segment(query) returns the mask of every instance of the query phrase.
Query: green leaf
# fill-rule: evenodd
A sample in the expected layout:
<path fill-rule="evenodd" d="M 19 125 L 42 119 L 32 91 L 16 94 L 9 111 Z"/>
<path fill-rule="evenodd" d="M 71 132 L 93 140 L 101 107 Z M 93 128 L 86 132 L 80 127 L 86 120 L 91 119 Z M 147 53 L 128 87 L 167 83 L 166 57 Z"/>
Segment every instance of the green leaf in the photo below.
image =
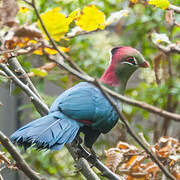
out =
<path fill-rule="evenodd" d="M 44 77 L 48 75 L 47 71 L 41 69 L 37 69 L 35 68 L 30 70 L 37 76 Z"/>

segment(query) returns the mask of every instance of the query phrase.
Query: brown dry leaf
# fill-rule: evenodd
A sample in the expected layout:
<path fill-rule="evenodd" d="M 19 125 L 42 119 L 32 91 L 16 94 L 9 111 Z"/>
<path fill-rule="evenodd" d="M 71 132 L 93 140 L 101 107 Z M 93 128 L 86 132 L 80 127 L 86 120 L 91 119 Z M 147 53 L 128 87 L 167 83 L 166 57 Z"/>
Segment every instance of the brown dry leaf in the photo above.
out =
<path fill-rule="evenodd" d="M 174 14 L 173 10 L 166 10 L 165 19 L 168 24 L 172 26 L 173 24 L 174 26 Z"/>
<path fill-rule="evenodd" d="M 19 9 L 18 4 L 17 6 L 17 1 L 15 0 L 2 0 L 2 6 L 0 8 L 0 20 L 2 23 L 2 25 L 5 25 L 11 27 L 17 25 L 17 22 L 15 20 L 16 15 Z"/>
<path fill-rule="evenodd" d="M 146 152 L 143 152 L 136 148 L 136 147 L 125 142 L 119 142 L 117 145 L 118 148 L 112 148 L 107 151 L 106 152 L 107 157 L 109 158 L 107 162 L 110 169 L 112 170 L 123 177 L 124 179 L 129 180 L 154 180 L 159 179 L 159 178 L 162 174 L 162 173 L 158 166 L 151 160 Z M 153 147 L 152 145 L 152 149 L 157 155 L 162 162 L 162 163 L 167 165 L 170 171 L 176 178 L 176 179 L 180 180 L 180 176 L 179 171 L 180 168 L 178 163 L 179 161 L 178 157 L 180 150 L 180 144 L 178 140 L 174 138 L 170 137 L 161 137 L 158 142 Z M 172 158 L 173 156 L 178 158 Z"/>
<path fill-rule="evenodd" d="M 167 158 L 171 155 L 176 155 L 176 154 L 178 150 L 180 145 L 179 144 L 178 140 L 174 139 L 176 138 L 167 137 L 163 136 L 165 137 L 161 137 L 156 145 L 154 146 L 156 150 L 157 155 L 161 158 Z"/>
<path fill-rule="evenodd" d="M 146 179 L 151 179 L 149 178 L 153 179 L 157 179 L 157 176 L 160 171 L 159 167 L 153 162 L 150 162 L 146 164 L 145 163 L 144 170 L 147 174 L 146 175 Z"/>
<path fill-rule="evenodd" d="M 124 168 L 131 169 L 135 171 L 139 170 L 138 169 L 138 166 L 139 168 L 141 163 L 145 158 L 145 156 L 133 155 L 135 156 L 131 156 L 128 160 L 123 166 Z"/>
<path fill-rule="evenodd" d="M 105 153 L 107 157 L 106 165 L 111 171 L 115 172 L 118 165 L 122 162 L 123 156 L 121 152 L 118 148 L 112 148 L 106 151 L 105 152 Z"/>
<path fill-rule="evenodd" d="M 122 150 L 129 150 L 136 151 L 137 149 L 135 146 L 131 145 L 129 145 L 129 144 L 125 142 L 119 141 L 116 147 Z"/>
<path fill-rule="evenodd" d="M 20 38 L 18 37 L 13 36 L 11 39 L 5 41 L 5 45 L 4 45 L 6 49 L 14 49 L 18 47 L 22 47 L 20 48 L 27 46 L 30 39 L 27 37 Z"/>
<path fill-rule="evenodd" d="M 9 159 L 5 156 L 5 152 L 1 152 L 0 150 L 0 163 L 4 163 L 4 162 L 8 164 L 9 166 L 11 164 Z"/>
<path fill-rule="evenodd" d="M 178 180 L 180 180 L 180 173 L 176 172 L 177 171 L 173 171 L 171 172 L 174 177 Z"/>
<path fill-rule="evenodd" d="M 22 26 L 17 28 L 14 30 L 14 36 L 19 37 L 28 37 L 30 39 L 37 39 L 35 38 L 41 39 L 43 36 L 41 32 L 37 29 L 35 28 L 31 28 L 26 26 Z"/>

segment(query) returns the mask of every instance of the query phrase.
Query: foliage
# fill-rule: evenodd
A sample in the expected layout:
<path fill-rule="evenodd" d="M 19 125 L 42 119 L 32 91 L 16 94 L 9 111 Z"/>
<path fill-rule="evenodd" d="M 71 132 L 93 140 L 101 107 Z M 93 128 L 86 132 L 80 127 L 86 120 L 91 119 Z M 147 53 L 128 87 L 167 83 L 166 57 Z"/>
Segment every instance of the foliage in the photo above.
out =
<path fill-rule="evenodd" d="M 128 143 L 120 141 L 117 145 L 116 148 L 111 148 L 106 151 L 107 160 L 106 165 L 114 172 L 122 176 L 127 180 L 139 179 L 143 180 L 152 179 L 161 179 L 162 174 L 159 168 L 153 161 L 149 159 L 149 155 L 145 152 L 139 149 L 133 145 L 129 145 Z M 180 178 L 179 171 L 178 173 L 179 167 L 179 154 L 180 144 L 177 139 L 172 138 L 168 137 L 161 137 L 157 143 L 155 145 L 151 146 L 149 145 L 150 149 L 160 158 L 163 163 L 167 165 L 173 175 L 178 179 Z"/>
<path fill-rule="evenodd" d="M 160 45 L 168 45 L 172 43 L 178 43 L 179 32 L 179 27 L 173 24 L 174 20 L 165 18 L 170 1 L 164 0 L 151 0 L 147 3 L 143 1 L 133 0 L 129 1 L 121 0 L 107 0 L 103 1 L 97 0 L 89 0 L 85 1 L 79 0 L 40 0 L 35 2 L 42 19 L 48 31 L 58 45 L 59 50 L 68 54 L 85 72 L 94 77 L 100 77 L 108 64 L 109 55 L 108 52 L 112 47 L 126 45 L 138 48 L 150 63 L 152 68 L 147 71 L 142 71 L 135 76 L 143 82 L 136 81 L 132 88 L 128 88 L 126 95 L 134 98 L 176 113 L 180 112 L 180 107 L 178 103 L 180 100 L 180 76 L 179 71 L 180 65 L 179 56 L 176 54 L 164 55 L 158 50 L 153 43 Z M 59 58 L 57 52 L 51 45 L 40 24 L 35 15 L 34 10 L 23 1 L 18 1 L 18 3 L 10 5 L 8 9 L 14 9 L 7 17 L 6 10 L 8 5 L 4 3 L 1 12 L 0 18 L 2 25 L 0 32 L 5 41 L 0 50 L 13 50 L 21 64 L 33 81 L 46 103 L 51 104 L 56 96 L 52 97 L 45 92 L 45 82 L 50 82 L 61 88 L 66 89 L 77 83 L 79 80 L 71 76 L 65 71 L 57 69 L 55 64 L 51 62 L 47 62 L 46 55 L 48 55 Z M 50 152 L 37 152 L 33 149 L 30 149 L 23 155 L 29 163 L 42 174 L 53 179 L 59 179 L 59 177 L 73 179 L 82 178 L 79 174 L 69 173 L 69 170 L 74 170 L 73 162 L 67 151 L 64 149 L 60 152 L 48 153 Z M 156 143 L 159 137 L 166 135 L 174 136 L 179 135 L 179 131 L 174 129 L 177 125 L 165 119 L 152 115 L 145 111 L 135 107 L 124 105 L 124 111 L 133 127 L 139 132 L 143 132 L 145 137 L 152 143 Z M 132 141 L 124 130 L 120 122 L 110 134 L 102 137 L 96 145 L 96 149 L 99 155 L 104 159 L 104 155 L 101 149 L 107 149 L 116 144 L 118 139 L 132 142 Z M 33 108 L 29 120 L 38 117 L 38 115 Z M 1 56 L 0 63 L 7 57 L 7 53 Z M 175 19 L 179 22 L 180 15 L 175 13 Z M 25 120 L 25 116 L 22 112 L 21 119 Z M 0 76 L 0 81 L 5 81 L 3 76 Z M 178 5 L 178 1 L 174 1 L 174 5 Z M 28 107 L 26 104 L 21 110 Z M 61 160 L 62 156 L 67 162 Z M 120 157 L 118 164 L 122 161 Z M 134 83 L 133 79 L 130 83 Z M 152 5 L 159 8 L 155 8 Z"/>

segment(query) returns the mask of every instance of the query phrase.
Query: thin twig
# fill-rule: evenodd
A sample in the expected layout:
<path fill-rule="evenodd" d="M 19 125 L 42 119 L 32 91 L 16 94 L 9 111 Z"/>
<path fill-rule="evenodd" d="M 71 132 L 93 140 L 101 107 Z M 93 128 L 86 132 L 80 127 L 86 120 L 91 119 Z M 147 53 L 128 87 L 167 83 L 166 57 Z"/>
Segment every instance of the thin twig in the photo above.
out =
<path fill-rule="evenodd" d="M 31 169 L 29 165 L 26 163 L 24 159 L 21 155 L 16 149 L 15 147 L 7 137 L 0 131 L 0 141 L 2 145 L 6 148 L 16 162 L 16 166 L 22 171 L 23 171 L 26 176 L 33 180 L 45 180 L 45 178 L 40 177 L 38 173 Z"/>
<path fill-rule="evenodd" d="M 22 48 L 15 48 L 17 49 L 12 49 L 4 50 L 0 50 L 0 55 L 6 54 L 7 53 L 16 52 Z"/>
<path fill-rule="evenodd" d="M 142 132 L 137 134 L 139 135 L 140 139 L 141 138 L 144 143 L 144 145 L 145 143 L 147 147 L 150 147 L 150 145 L 146 140 Z"/>

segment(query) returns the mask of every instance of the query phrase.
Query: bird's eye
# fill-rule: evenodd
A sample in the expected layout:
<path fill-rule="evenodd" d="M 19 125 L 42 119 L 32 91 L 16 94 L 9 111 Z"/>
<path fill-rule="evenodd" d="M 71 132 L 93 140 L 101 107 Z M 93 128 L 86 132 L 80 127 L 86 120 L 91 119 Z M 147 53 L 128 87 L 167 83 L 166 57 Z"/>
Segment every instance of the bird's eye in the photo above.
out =
<path fill-rule="evenodd" d="M 128 57 L 126 60 L 126 62 L 130 63 L 134 65 L 136 65 L 136 62 L 134 57 Z"/>

